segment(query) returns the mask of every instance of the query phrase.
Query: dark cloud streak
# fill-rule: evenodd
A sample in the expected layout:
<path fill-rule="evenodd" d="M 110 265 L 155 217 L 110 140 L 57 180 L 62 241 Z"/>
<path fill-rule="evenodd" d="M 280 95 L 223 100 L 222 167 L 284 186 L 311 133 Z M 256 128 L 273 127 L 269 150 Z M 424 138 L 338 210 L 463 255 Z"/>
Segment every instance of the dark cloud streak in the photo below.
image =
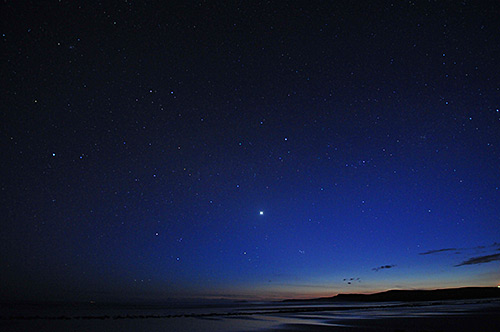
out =
<path fill-rule="evenodd" d="M 494 261 L 499 261 L 500 259 L 500 254 L 490 254 L 492 255 L 487 255 L 475 257 L 469 259 L 455 266 L 456 267 L 467 265 L 473 265 L 491 262 Z"/>
<path fill-rule="evenodd" d="M 382 269 L 388 269 L 392 268 L 396 266 L 397 265 L 394 264 L 390 265 L 386 265 L 374 268 L 372 270 L 377 272 Z"/>
<path fill-rule="evenodd" d="M 443 252 L 449 251 L 453 251 L 458 250 L 455 248 L 442 248 L 444 249 L 431 250 L 421 253 L 418 254 L 421 255 L 426 255 L 438 253 Z"/>
<path fill-rule="evenodd" d="M 493 244 L 485 246 L 484 245 L 472 247 L 458 248 L 445 248 L 433 250 L 429 250 L 418 254 L 421 255 L 427 255 L 451 251 L 456 251 L 456 253 L 461 253 L 458 251 L 463 251 L 480 250 L 485 251 L 489 250 L 494 249 L 495 251 L 500 250 L 500 243 L 494 242 Z"/>

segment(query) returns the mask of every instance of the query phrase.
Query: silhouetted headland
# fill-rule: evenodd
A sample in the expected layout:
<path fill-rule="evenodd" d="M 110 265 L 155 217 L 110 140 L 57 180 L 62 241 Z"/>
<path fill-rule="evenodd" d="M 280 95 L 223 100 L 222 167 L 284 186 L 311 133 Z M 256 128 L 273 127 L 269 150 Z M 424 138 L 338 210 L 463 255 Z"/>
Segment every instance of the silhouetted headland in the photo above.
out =
<path fill-rule="evenodd" d="M 284 300 L 284 302 L 377 302 L 400 301 L 405 301 L 409 302 L 414 301 L 425 301 L 448 300 L 497 298 L 500 298 L 500 288 L 496 287 L 466 287 L 462 288 L 456 288 L 429 290 L 391 290 L 383 292 L 370 294 L 339 294 L 335 296 L 310 299 L 307 300 L 295 299 Z"/>

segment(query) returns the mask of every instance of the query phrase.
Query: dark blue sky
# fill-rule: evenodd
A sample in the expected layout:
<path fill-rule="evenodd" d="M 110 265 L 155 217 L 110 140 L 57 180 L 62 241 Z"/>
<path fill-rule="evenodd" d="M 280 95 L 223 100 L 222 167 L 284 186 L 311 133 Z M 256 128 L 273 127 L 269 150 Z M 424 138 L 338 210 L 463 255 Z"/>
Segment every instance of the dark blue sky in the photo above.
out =
<path fill-rule="evenodd" d="M 64 1 L 30 2 L 8 1 L 1 4 L 2 163 L 0 252 L 2 297 L 10 299 L 121 300 L 187 298 L 273 298 L 327 296 L 342 292 L 370 292 L 392 288 L 431 288 L 461 286 L 492 286 L 500 283 L 500 28 L 498 3 L 459 1 L 358 1 L 352 2 L 306 1 L 194 2 L 136 1 L 82 2 Z"/>

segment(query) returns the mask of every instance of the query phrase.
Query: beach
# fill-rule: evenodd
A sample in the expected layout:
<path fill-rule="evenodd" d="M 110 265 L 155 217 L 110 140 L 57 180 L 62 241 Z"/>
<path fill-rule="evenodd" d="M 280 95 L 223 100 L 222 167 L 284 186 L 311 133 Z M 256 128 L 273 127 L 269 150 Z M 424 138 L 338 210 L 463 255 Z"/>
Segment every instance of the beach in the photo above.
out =
<path fill-rule="evenodd" d="M 115 307 L 111 306 L 92 308 L 88 306 L 74 306 L 70 309 L 61 310 L 61 306 L 45 309 L 38 314 L 31 308 L 22 312 L 21 308 L 3 307 L 0 323 L 0 329 L 7 332 L 14 331 L 163 331 L 263 331 L 388 331 L 410 332 L 435 331 L 497 331 L 500 324 L 500 299 L 483 299 L 479 300 L 460 300 L 429 302 L 352 303 L 318 304 L 313 303 L 295 304 L 285 304 L 277 302 L 239 304 L 202 307 L 145 306 Z"/>

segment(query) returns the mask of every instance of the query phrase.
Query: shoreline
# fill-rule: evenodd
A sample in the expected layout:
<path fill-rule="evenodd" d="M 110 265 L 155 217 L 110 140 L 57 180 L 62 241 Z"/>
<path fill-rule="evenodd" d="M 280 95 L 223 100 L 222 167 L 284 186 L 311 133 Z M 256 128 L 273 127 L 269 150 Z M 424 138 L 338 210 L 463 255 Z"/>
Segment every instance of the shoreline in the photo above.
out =
<path fill-rule="evenodd" d="M 164 315 L 149 311 L 138 314 L 120 312 L 114 316 L 104 312 L 96 312 L 92 315 L 69 314 L 65 316 L 25 317 L 5 317 L 0 320 L 0 330 L 8 332 L 18 331 L 59 332 L 71 330 L 92 331 L 182 331 L 261 332 L 312 331 L 355 332 L 366 331 L 379 332 L 383 331 L 398 332 L 438 332 L 469 331 L 496 332 L 500 323 L 500 298 L 495 299 L 457 300 L 415 303 L 389 303 L 349 305 L 343 307 L 339 304 L 324 306 L 320 304 L 287 305 L 271 304 L 253 308 L 222 308 L 217 312 L 208 311 L 197 313 L 168 314 Z"/>
<path fill-rule="evenodd" d="M 391 308 L 375 308 L 367 309 L 359 317 L 342 317 L 328 318 L 330 313 L 308 317 L 304 317 L 304 323 L 285 323 L 267 331 L 283 332 L 290 331 L 302 332 L 308 331 L 359 332 L 363 331 L 376 332 L 388 331 L 395 332 L 462 332 L 476 331 L 489 332 L 497 332 L 500 325 L 500 299 L 495 299 L 489 302 L 465 303 L 452 304 L 448 303 L 436 304 L 436 307 L 429 305 L 426 310 L 420 311 L 423 307 L 406 306 L 407 311 L 403 310 L 391 310 Z M 401 307 L 393 309 L 404 309 Z"/>

